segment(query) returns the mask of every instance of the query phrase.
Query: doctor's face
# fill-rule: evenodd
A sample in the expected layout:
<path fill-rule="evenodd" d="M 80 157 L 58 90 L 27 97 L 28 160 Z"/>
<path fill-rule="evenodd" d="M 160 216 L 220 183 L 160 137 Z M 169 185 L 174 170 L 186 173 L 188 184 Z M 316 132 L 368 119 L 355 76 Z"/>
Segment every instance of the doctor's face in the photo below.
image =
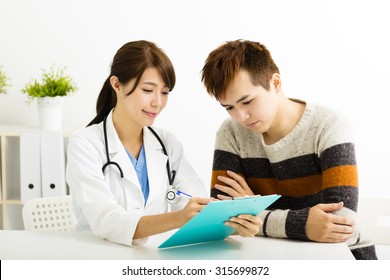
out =
<path fill-rule="evenodd" d="M 228 86 L 220 99 L 220 103 L 227 111 L 232 118 L 239 123 L 257 133 L 267 133 L 272 127 L 275 120 L 278 108 L 278 98 L 277 91 L 272 82 L 268 91 L 261 86 L 257 86 L 253 85 L 252 80 L 249 73 L 244 70 L 240 70 L 235 78 Z"/>
<path fill-rule="evenodd" d="M 169 88 L 165 84 L 159 72 L 156 68 L 147 68 L 144 72 L 135 90 L 130 95 L 126 95 L 132 90 L 136 79 L 131 80 L 128 84 L 122 85 L 118 88 L 121 89 L 117 93 L 117 99 L 116 110 L 120 110 L 122 115 L 127 119 L 142 127 L 152 125 L 157 116 L 166 106 L 168 99 Z"/>

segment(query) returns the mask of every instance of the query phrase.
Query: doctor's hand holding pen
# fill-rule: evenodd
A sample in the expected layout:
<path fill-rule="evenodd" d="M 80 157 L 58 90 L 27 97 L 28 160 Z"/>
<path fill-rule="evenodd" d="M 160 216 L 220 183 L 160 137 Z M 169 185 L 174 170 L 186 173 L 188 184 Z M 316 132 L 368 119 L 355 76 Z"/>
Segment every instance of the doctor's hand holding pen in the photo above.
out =
<path fill-rule="evenodd" d="M 183 226 L 186 223 L 203 209 L 212 199 L 208 198 L 192 197 L 191 199 L 190 197 L 185 207 L 179 211 L 178 212 L 178 217 L 179 227 Z"/>
<path fill-rule="evenodd" d="M 193 197 L 189 198 L 188 202 L 184 208 L 180 210 L 161 214 L 142 216 L 138 223 L 134 234 L 133 239 L 139 239 L 164 232 L 181 227 L 193 217 L 201 211 L 212 199 L 211 198 Z"/>

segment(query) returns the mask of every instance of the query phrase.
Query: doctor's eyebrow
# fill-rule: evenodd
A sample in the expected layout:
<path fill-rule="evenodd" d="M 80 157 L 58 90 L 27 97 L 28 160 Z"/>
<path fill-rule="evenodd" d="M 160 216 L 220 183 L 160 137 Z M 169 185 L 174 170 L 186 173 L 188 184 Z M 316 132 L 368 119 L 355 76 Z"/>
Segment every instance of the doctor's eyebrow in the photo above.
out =
<path fill-rule="evenodd" d="M 149 81 L 146 81 L 141 83 L 142 84 L 151 85 L 156 87 L 159 85 L 157 83 Z M 168 86 L 164 85 L 162 86 L 168 88 Z"/>
<path fill-rule="evenodd" d="M 238 99 L 235 103 L 236 104 L 244 100 L 250 96 L 248 93 L 247 95 L 245 95 Z M 222 107 L 233 107 L 233 105 L 225 104 L 220 103 Z"/>

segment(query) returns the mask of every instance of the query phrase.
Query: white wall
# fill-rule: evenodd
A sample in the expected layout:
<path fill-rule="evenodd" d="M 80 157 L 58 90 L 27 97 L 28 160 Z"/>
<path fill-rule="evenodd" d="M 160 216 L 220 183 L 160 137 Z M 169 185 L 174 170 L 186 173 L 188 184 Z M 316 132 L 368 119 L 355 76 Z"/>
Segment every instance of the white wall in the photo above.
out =
<path fill-rule="evenodd" d="M 28 105 L 21 90 L 32 77 L 39 77 L 42 68 L 47 69 L 53 64 L 68 66 L 68 72 L 77 82 L 80 91 L 66 99 L 64 115 L 64 129 L 71 130 L 84 126 L 94 115 L 96 97 L 109 71 L 109 65 L 116 50 L 126 42 L 139 39 L 147 39 L 155 42 L 166 51 L 174 63 L 177 74 L 177 84 L 170 98 L 169 104 L 156 124 L 176 133 L 185 146 L 187 156 L 208 186 L 209 182 L 215 132 L 227 114 L 205 91 L 200 81 L 200 73 L 203 63 L 209 52 L 227 40 L 246 39 L 259 41 L 268 46 L 281 71 L 285 95 L 331 106 L 347 115 L 355 126 L 357 138 L 357 152 L 362 196 L 390 196 L 390 186 L 387 177 L 389 169 L 390 150 L 388 144 L 389 111 L 387 101 L 390 62 L 388 32 L 390 24 L 386 0 L 346 1 L 339 0 L 325 1 L 214 0 L 170 1 L 129 1 L 123 0 L 91 1 L 69 0 L 64 1 L 42 0 L 0 0 L 0 64 L 11 78 L 12 85 L 7 96 L 0 96 L 0 124 L 12 124 L 38 127 L 36 104 Z"/>

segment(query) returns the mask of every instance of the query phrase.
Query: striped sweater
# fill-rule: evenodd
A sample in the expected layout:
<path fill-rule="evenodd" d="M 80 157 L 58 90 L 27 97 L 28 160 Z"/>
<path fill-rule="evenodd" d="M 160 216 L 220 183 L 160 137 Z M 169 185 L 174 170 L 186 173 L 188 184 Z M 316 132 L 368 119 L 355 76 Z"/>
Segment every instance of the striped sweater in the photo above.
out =
<path fill-rule="evenodd" d="M 259 234 L 264 236 L 308 240 L 305 230 L 306 222 L 310 207 L 320 203 L 334 203 L 344 201 L 344 207 L 335 214 L 356 218 L 356 214 L 358 202 L 358 176 L 351 127 L 342 115 L 326 108 L 314 105 L 307 104 L 302 118 L 293 130 L 279 141 L 271 145 L 265 144 L 262 135 L 254 132 L 231 119 L 226 120 L 221 126 L 217 133 L 214 155 L 211 185 L 211 195 L 215 197 L 220 191 L 214 188 L 215 183 L 222 184 L 216 179 L 220 175 L 227 176 L 225 171 L 230 170 L 243 175 L 254 194 L 266 195 L 271 194 L 279 194 L 283 196 L 259 215 L 263 221 L 263 226 Z M 354 237 L 346 241 L 356 259 L 376 259 L 375 247 L 372 242 L 360 236 L 360 230 L 356 229 Z"/>

